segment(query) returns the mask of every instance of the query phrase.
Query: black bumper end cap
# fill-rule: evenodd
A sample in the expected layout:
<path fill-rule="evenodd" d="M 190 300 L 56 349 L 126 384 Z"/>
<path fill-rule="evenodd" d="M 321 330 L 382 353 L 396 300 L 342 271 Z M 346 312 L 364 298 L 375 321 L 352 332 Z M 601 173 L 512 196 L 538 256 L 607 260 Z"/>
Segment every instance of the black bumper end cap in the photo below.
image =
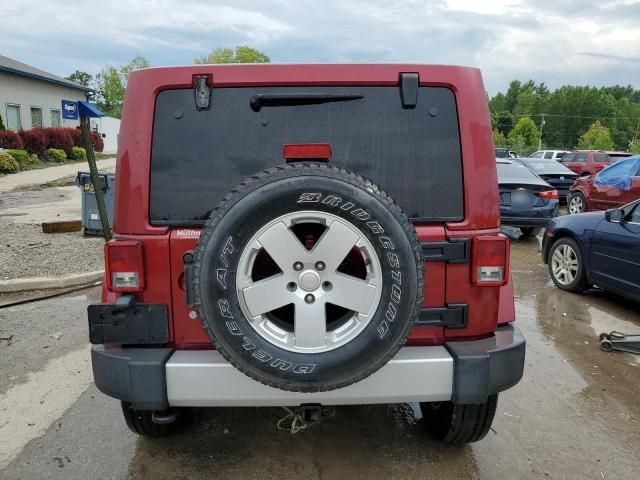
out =
<path fill-rule="evenodd" d="M 454 380 L 452 402 L 458 404 L 480 404 L 486 402 L 488 396 L 504 391 L 518 383 L 522 377 L 524 368 L 526 344 L 524 337 L 518 328 L 512 325 L 506 325 L 498 328 L 492 337 L 474 341 L 446 342 L 445 346 L 454 359 Z"/>

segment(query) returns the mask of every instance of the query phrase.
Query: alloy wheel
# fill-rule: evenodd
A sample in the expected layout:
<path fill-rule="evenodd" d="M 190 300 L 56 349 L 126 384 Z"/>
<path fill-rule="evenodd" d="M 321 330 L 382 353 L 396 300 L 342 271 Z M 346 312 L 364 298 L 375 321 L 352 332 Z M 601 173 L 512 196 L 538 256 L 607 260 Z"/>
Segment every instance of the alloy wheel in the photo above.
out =
<path fill-rule="evenodd" d="M 578 269 L 579 267 L 577 254 L 573 248 L 566 244 L 562 244 L 555 249 L 551 259 L 551 269 L 556 280 L 561 284 L 566 286 L 572 283 L 578 275 Z"/>

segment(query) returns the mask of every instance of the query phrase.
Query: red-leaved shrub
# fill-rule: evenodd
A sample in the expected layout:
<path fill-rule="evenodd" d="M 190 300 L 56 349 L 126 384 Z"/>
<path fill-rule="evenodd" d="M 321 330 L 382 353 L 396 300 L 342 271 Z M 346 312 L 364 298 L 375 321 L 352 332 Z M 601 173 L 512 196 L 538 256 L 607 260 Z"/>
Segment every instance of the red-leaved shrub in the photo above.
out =
<path fill-rule="evenodd" d="M 7 149 L 23 149 L 24 145 L 23 141 L 18 133 L 14 131 L 0 131 L 0 147 Z"/>
<path fill-rule="evenodd" d="M 69 128 L 70 134 L 71 134 L 74 141 L 74 146 L 80 147 L 84 147 L 82 142 L 82 138 L 81 131 L 79 128 Z"/>
<path fill-rule="evenodd" d="M 74 140 L 69 128 L 43 128 L 42 130 L 47 137 L 47 148 L 51 148 L 64 150 L 67 155 L 69 155 L 74 145 Z"/>
<path fill-rule="evenodd" d="M 90 140 L 95 151 L 98 152 L 102 152 L 104 148 L 104 142 L 101 135 L 99 133 L 95 132 L 90 132 Z"/>
<path fill-rule="evenodd" d="M 20 131 L 20 136 L 24 144 L 24 148 L 30 153 L 39 155 L 43 153 L 47 148 L 48 136 L 39 128 L 35 129 L 29 130 L 24 130 Z"/>

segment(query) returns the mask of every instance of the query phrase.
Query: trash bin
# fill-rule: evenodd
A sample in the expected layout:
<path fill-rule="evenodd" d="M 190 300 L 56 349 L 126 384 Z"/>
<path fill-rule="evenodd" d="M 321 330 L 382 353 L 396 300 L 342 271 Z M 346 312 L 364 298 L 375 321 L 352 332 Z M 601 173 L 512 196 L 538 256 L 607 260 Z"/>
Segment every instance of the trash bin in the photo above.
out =
<path fill-rule="evenodd" d="M 78 172 L 75 183 L 81 189 L 82 199 L 81 203 L 82 207 L 82 224 L 85 235 L 103 235 L 102 226 L 98 209 L 94 188 L 91 179 L 90 172 Z M 115 175 L 114 173 L 99 173 L 99 180 L 104 196 L 105 206 L 110 226 L 112 225 L 113 211 L 113 202 Z"/>

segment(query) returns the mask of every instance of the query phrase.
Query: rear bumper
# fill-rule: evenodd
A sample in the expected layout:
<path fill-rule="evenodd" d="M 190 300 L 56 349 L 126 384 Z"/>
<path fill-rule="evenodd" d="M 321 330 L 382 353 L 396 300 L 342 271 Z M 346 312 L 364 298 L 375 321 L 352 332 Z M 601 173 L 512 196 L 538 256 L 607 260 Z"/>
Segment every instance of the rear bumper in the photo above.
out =
<path fill-rule="evenodd" d="M 369 377 L 351 386 L 327 392 L 313 393 L 290 392 L 273 388 L 252 380 L 231 366 L 216 350 L 174 351 L 164 348 L 125 348 L 97 345 L 92 346 L 93 373 L 96 385 L 104 394 L 132 403 L 134 408 L 143 410 L 163 410 L 169 407 L 265 406 L 293 406 L 308 403 L 319 403 L 329 405 L 444 401 L 451 400 L 456 403 L 483 403 L 489 395 L 508 389 L 521 379 L 524 367 L 525 341 L 519 330 L 509 325 L 498 328 L 493 337 L 477 341 L 448 342 L 443 346 L 405 347 L 384 367 Z"/>

